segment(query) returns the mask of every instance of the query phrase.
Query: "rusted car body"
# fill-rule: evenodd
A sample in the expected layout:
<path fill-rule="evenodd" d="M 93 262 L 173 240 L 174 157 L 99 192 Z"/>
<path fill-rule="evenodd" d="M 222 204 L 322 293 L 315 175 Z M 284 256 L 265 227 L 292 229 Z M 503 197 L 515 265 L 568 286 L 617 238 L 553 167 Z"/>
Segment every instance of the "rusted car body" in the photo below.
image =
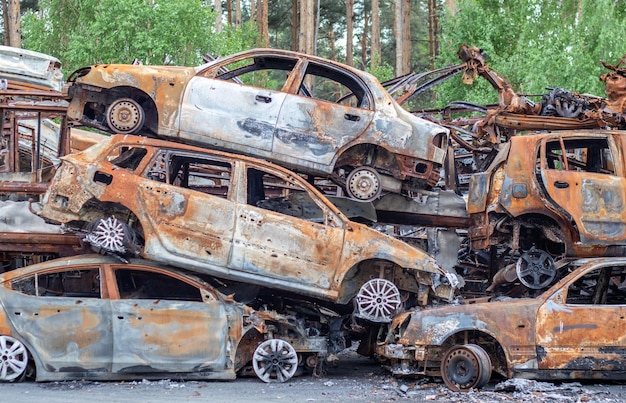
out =
<path fill-rule="evenodd" d="M 0 81 L 5 79 L 4 86 L 0 86 L 0 90 L 6 89 L 21 90 L 40 90 L 61 92 L 64 84 L 60 61 L 56 58 L 52 56 L 24 49 L 0 45 Z"/>
<path fill-rule="evenodd" d="M 146 258 L 224 278 L 292 292 L 345 305 L 368 283 L 368 295 L 361 295 L 375 311 L 370 317 L 389 319 L 400 303 L 398 290 L 417 297 L 409 299 L 413 304 L 426 305 L 430 296 L 449 299 L 462 281 L 453 270 L 442 269 L 425 253 L 403 242 L 347 219 L 328 199 L 302 177 L 274 164 L 252 158 L 136 136 L 117 135 L 82 152 L 65 157 L 42 203 L 40 215 L 51 221 L 82 228 L 87 223 L 94 223 L 85 239 L 96 246 L 118 254 L 132 253 L 134 249 Z M 307 203 L 292 203 L 293 197 L 305 199 Z M 371 301 L 370 296 L 382 294 L 386 297 Z"/>
<path fill-rule="evenodd" d="M 390 369 L 397 375 L 441 376 L 452 390 L 467 390 L 480 387 L 487 383 L 493 371 L 505 377 L 520 377 L 534 379 L 626 379 L 626 358 L 623 353 L 626 346 L 626 338 L 622 319 L 626 313 L 626 258 L 596 258 L 573 262 L 565 271 L 569 274 L 548 290 L 536 298 L 496 300 L 439 307 L 399 315 L 395 317 L 387 333 L 381 337 L 377 350 L 378 354 L 388 361 Z"/>
<path fill-rule="evenodd" d="M 544 288 L 554 276 L 554 260 L 565 257 L 618 256 L 624 254 L 626 243 L 626 170 L 625 159 L 626 135 L 620 131 L 564 131 L 545 134 L 515 136 L 504 144 L 488 169 L 471 177 L 467 206 L 472 222 L 469 231 L 472 249 L 479 250 L 498 245 L 521 254 L 516 270 L 522 281 L 533 288 Z"/>
<path fill-rule="evenodd" d="M 447 145 L 448 129 L 410 114 L 396 103 L 372 75 L 345 65 L 309 55 L 277 49 L 252 49 L 196 67 L 117 65 L 97 65 L 77 70 L 68 79 L 71 100 L 68 111 L 69 118 L 112 133 L 140 134 L 170 138 L 193 144 L 265 158 L 299 172 L 337 177 L 351 197 L 364 200 L 375 199 L 383 189 L 399 193 L 403 186 L 408 189 L 433 186 L 438 180 Z"/>
<path fill-rule="evenodd" d="M 234 379 L 238 371 L 251 361 L 262 370 L 256 373 L 265 381 L 290 379 L 298 365 L 298 354 L 288 341 L 300 348 L 305 357 L 311 353 L 311 345 L 323 346 L 314 339 L 298 333 L 292 318 L 272 312 L 259 312 L 222 295 L 205 282 L 169 267 L 164 267 L 142 260 L 134 260 L 126 264 L 115 258 L 96 255 L 84 255 L 59 259 L 11 271 L 0 276 L 0 381 L 22 380 L 26 375 L 35 377 L 37 381 L 80 379 L 138 379 L 171 376 L 193 379 Z M 276 352 L 283 352 L 287 353 L 279 358 L 281 370 L 263 368 Z M 270 331 L 275 339 L 268 340 Z M 286 335 L 287 340 L 277 338 Z"/>

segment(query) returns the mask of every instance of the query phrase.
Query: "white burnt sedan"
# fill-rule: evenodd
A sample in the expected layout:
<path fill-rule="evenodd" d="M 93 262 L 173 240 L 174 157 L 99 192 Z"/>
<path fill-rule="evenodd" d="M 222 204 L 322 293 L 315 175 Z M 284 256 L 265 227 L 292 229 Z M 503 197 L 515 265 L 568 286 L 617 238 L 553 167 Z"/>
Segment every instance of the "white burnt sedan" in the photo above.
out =
<path fill-rule="evenodd" d="M 331 177 L 344 186 L 349 196 L 362 200 L 374 200 L 384 190 L 399 193 L 404 189 L 423 188 L 437 183 L 448 140 L 448 129 L 414 116 L 396 103 L 374 76 L 354 68 L 310 55 L 277 49 L 252 49 L 196 67 L 125 65 L 96 65 L 77 70 L 69 77 L 71 101 L 68 112 L 69 118 L 112 133 L 135 134 L 174 139 L 191 144 L 231 151 L 269 160 L 298 172 Z"/>

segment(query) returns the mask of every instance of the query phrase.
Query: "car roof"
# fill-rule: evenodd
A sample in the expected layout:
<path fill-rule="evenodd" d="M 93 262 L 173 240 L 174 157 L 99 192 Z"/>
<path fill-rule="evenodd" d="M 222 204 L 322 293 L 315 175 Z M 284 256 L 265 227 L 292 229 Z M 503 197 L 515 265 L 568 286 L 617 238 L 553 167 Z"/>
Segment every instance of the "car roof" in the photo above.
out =
<path fill-rule="evenodd" d="M 57 268 L 63 268 L 72 265 L 86 265 L 115 264 L 122 265 L 126 264 L 118 258 L 111 256 L 95 254 L 86 254 L 67 257 L 64 257 L 19 268 L 0 274 L 0 284 L 15 278 L 31 274 L 43 270 L 53 270 Z M 195 282 L 205 285 L 206 283 L 199 278 L 175 268 L 162 264 L 147 260 L 145 259 L 129 259 L 129 264 L 165 270 L 184 277 Z"/>
<path fill-rule="evenodd" d="M 150 138 L 142 136 L 123 134 L 114 134 L 109 139 L 105 139 L 93 146 L 101 149 L 111 147 L 118 143 L 133 145 L 141 145 L 159 148 L 167 148 L 200 153 L 217 156 L 224 158 L 242 161 L 261 166 L 264 166 L 280 172 L 287 176 L 299 176 L 294 172 L 281 166 L 268 161 L 240 154 L 236 154 L 208 148 L 203 148 L 182 143 Z M 322 193 L 313 187 L 312 188 L 317 194 L 317 196 L 327 201 L 328 205 L 332 206 L 333 212 L 344 217 L 344 214 Z M 69 154 L 61 159 L 66 160 L 73 159 L 74 154 Z M 91 147 L 82 152 L 88 153 Z"/>
<path fill-rule="evenodd" d="M 281 49 L 265 48 L 253 48 L 222 57 L 219 57 L 198 67 L 198 70 L 202 70 L 214 64 L 220 63 L 227 59 L 234 58 L 245 55 L 253 56 L 255 55 L 276 56 L 302 58 L 314 61 L 319 63 L 332 65 L 339 68 L 349 71 L 352 73 L 376 82 L 379 83 L 379 80 L 373 75 L 363 70 L 332 60 L 317 56 L 295 51 Z"/>

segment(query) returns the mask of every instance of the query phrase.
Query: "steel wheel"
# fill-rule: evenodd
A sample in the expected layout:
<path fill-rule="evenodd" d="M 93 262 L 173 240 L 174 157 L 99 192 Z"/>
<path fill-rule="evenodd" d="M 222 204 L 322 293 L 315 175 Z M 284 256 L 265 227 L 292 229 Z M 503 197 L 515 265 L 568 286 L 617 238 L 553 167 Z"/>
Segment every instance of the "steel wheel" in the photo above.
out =
<path fill-rule="evenodd" d="M 27 368 L 28 360 L 28 354 L 24 345 L 19 341 L 9 336 L 0 335 L 0 381 L 4 382 L 18 380 L 24 375 Z"/>
<path fill-rule="evenodd" d="M 114 217 L 107 217 L 109 218 L 99 219 L 92 223 L 90 232 L 88 234 L 85 238 L 86 241 L 97 248 L 101 248 L 114 253 L 126 253 L 128 250 L 127 246 L 133 243 L 129 236 L 130 230 L 126 224 Z"/>
<path fill-rule="evenodd" d="M 554 261 L 548 253 L 542 250 L 533 248 L 528 251 L 523 253 L 518 260 L 516 264 L 516 270 L 517 276 L 521 283 L 527 287 L 533 289 L 541 289 L 549 285 L 554 279 L 556 275 L 556 269 Z"/>
<path fill-rule="evenodd" d="M 254 372 L 261 380 L 267 383 L 274 381 L 284 382 L 290 379 L 296 372 L 298 365 L 298 356 L 293 346 L 284 340 L 278 339 L 269 339 L 260 344 L 255 351 L 252 359 Z"/>
<path fill-rule="evenodd" d="M 491 361 L 487 353 L 480 346 L 473 344 L 458 346 L 453 346 L 445 355 L 441 363 L 441 371 L 442 377 L 446 385 L 453 391 L 467 391 L 473 388 L 480 388 L 487 384 L 490 378 L 492 370 Z"/>
<path fill-rule="evenodd" d="M 106 112 L 106 118 L 109 128 L 116 133 L 129 134 L 135 133 L 141 129 L 145 120 L 145 114 L 143 108 L 135 100 L 128 98 L 123 98 L 114 101 L 108 108 Z"/>
<path fill-rule="evenodd" d="M 401 300 L 399 291 L 395 284 L 388 280 L 377 278 L 368 281 L 361 287 L 356 297 L 357 313 L 358 316 L 374 322 L 390 322 L 393 315 L 401 306 Z"/>
<path fill-rule="evenodd" d="M 346 188 L 348 196 L 352 198 L 364 201 L 371 201 L 376 199 L 381 194 L 382 188 L 380 176 L 376 170 L 370 167 L 360 167 L 355 169 L 348 175 L 346 183 Z"/>

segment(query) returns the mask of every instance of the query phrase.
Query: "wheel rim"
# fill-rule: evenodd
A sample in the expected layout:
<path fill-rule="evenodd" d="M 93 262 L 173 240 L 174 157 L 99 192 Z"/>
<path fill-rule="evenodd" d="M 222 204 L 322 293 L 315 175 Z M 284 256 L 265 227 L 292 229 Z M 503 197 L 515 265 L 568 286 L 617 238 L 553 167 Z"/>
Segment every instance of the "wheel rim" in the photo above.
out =
<path fill-rule="evenodd" d="M 481 347 L 477 345 L 473 344 L 467 344 L 466 346 L 469 350 L 473 352 L 478 359 L 481 375 L 475 387 L 477 388 L 481 388 L 486 385 L 489 381 L 491 376 L 492 368 L 491 360 L 489 356 L 485 350 Z"/>
<path fill-rule="evenodd" d="M 0 381 L 12 381 L 22 376 L 26 370 L 28 362 L 28 354 L 24 345 L 14 338 L 7 336 L 0 336 Z"/>
<path fill-rule="evenodd" d="M 288 380 L 295 374 L 298 364 L 298 356 L 293 346 L 284 340 L 278 339 L 271 339 L 265 341 L 258 346 L 253 355 L 253 368 L 256 375 L 263 381 L 268 383 L 273 381 L 284 382 Z"/>
<path fill-rule="evenodd" d="M 95 247 L 102 248 L 115 253 L 126 253 L 126 249 L 125 245 L 127 241 L 127 234 L 125 224 L 113 216 L 107 218 L 98 220 L 94 228 L 85 238 L 85 240 Z"/>
<path fill-rule="evenodd" d="M 446 385 L 453 391 L 465 391 L 477 387 L 484 380 L 483 369 L 481 366 L 481 361 L 473 349 L 466 346 L 455 346 L 447 352 L 441 365 L 441 369 L 442 377 Z"/>
<path fill-rule="evenodd" d="M 361 167 L 353 170 L 349 175 L 347 179 L 346 189 L 349 196 L 355 199 L 366 201 L 371 201 L 375 199 L 380 195 L 382 188 L 379 174 L 375 169 L 368 167 Z"/>
<path fill-rule="evenodd" d="M 399 291 L 395 284 L 388 280 L 378 278 L 367 281 L 360 289 L 356 298 L 358 312 L 357 315 L 365 319 L 375 322 L 390 322 L 393 315 L 401 306 L 401 300 Z"/>
<path fill-rule="evenodd" d="M 106 117 L 108 125 L 113 131 L 124 134 L 129 134 L 139 130 L 143 126 L 144 118 L 144 112 L 140 105 L 132 99 L 128 98 L 125 98 L 114 101 L 108 108 Z"/>
<path fill-rule="evenodd" d="M 533 247 L 528 251 L 523 253 L 518 260 L 516 264 L 516 270 L 517 276 L 521 283 L 527 287 L 533 289 L 541 289 L 549 285 L 554 279 L 556 275 L 556 267 L 552 258 L 547 252 Z"/>

